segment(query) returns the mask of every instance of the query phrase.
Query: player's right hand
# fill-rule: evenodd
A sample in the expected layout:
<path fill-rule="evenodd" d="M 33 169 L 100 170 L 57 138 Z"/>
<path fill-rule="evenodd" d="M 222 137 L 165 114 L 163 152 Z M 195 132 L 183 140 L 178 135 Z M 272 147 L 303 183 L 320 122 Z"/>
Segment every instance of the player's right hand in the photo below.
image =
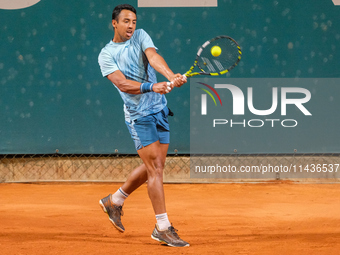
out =
<path fill-rule="evenodd" d="M 171 89 L 170 83 L 166 82 L 158 82 L 160 83 L 155 83 L 153 86 L 153 91 L 160 94 L 165 94 L 170 92 L 172 88 Z"/>
<path fill-rule="evenodd" d="M 174 75 L 170 80 L 172 85 L 174 85 L 171 87 L 180 87 L 187 82 L 187 77 L 179 73 L 175 74 Z"/>

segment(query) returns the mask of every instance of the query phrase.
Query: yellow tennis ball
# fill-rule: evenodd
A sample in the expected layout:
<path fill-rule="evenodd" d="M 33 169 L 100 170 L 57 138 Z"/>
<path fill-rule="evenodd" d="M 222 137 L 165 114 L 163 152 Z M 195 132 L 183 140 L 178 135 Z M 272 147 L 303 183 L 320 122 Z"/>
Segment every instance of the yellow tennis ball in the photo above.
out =
<path fill-rule="evenodd" d="M 218 46 L 213 46 L 211 49 L 211 53 L 214 57 L 218 57 L 221 53 L 222 51 L 220 47 Z"/>

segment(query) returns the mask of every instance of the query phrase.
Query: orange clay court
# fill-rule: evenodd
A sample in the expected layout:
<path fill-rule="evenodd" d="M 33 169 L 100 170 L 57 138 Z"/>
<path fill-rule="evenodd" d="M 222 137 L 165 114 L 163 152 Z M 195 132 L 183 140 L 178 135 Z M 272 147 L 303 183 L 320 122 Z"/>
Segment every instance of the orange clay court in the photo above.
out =
<path fill-rule="evenodd" d="M 120 188 L 120 183 L 55 183 L 21 184 L 0 184 L 0 254 L 176 254 L 332 254 L 340 254 L 340 184 L 300 184 L 288 182 L 277 183 L 241 184 L 165 184 L 167 210 L 171 221 L 181 237 L 190 243 L 191 247 L 177 248 L 163 246 L 150 238 L 156 220 L 147 193 L 147 185 L 142 186 L 126 200 L 122 220 L 126 230 L 124 234 L 116 230 L 98 204 L 99 199 Z"/>

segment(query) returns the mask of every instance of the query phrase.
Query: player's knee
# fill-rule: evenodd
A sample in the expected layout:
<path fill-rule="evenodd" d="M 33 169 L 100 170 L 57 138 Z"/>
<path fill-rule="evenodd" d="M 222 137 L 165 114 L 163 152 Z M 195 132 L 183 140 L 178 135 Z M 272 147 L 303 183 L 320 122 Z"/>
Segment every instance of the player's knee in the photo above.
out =
<path fill-rule="evenodd" d="M 155 169 L 155 170 L 152 175 L 153 178 L 159 179 L 163 179 L 163 169 Z"/>
<path fill-rule="evenodd" d="M 164 164 L 161 159 L 157 159 L 153 162 L 153 166 L 150 170 L 149 168 L 148 174 L 154 177 L 160 178 L 158 177 L 163 177 L 163 174 Z"/>
<path fill-rule="evenodd" d="M 153 166 L 158 169 L 163 169 L 164 167 L 165 162 L 162 158 L 162 155 L 157 152 L 154 152 L 151 156 L 150 154 L 150 158 L 149 158 L 152 163 Z"/>

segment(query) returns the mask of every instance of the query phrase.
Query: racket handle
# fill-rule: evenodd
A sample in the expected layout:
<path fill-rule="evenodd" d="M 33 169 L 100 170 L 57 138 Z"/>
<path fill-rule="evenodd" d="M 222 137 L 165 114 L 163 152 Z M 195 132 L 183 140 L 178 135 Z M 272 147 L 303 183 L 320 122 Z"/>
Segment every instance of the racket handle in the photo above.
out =
<path fill-rule="evenodd" d="M 168 93 L 172 90 L 171 87 L 171 82 L 167 82 L 167 88 L 166 93 Z"/>

